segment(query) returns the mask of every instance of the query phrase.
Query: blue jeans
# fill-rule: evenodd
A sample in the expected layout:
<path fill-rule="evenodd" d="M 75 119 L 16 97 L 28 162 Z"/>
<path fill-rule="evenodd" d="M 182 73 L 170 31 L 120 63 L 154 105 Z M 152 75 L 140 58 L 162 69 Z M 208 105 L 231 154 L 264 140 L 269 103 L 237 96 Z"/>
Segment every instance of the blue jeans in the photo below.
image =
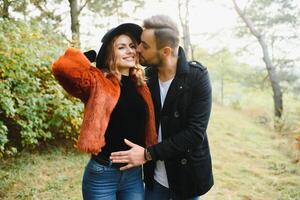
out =
<path fill-rule="evenodd" d="M 146 187 L 145 192 L 145 200 L 200 200 L 200 198 L 199 197 L 195 197 L 186 199 L 183 199 L 177 196 L 173 193 L 167 188 L 155 181 L 154 184 L 153 190 L 148 190 Z"/>
<path fill-rule="evenodd" d="M 112 166 L 107 166 L 101 165 L 92 159 L 91 158 L 85 169 L 82 182 L 82 192 L 84 200 L 144 200 L 144 188 L 142 180 L 142 171 L 141 167 L 134 168 L 124 171 L 120 171 L 119 168 Z"/>

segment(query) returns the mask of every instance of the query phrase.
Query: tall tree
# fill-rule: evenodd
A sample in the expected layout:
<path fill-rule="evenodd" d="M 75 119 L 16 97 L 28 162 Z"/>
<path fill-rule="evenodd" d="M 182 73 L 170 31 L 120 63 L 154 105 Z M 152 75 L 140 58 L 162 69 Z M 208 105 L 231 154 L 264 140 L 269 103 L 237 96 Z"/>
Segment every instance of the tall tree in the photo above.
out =
<path fill-rule="evenodd" d="M 78 0 L 68 0 L 69 2 L 70 8 L 71 24 L 72 38 L 73 46 L 78 47 L 79 49 L 80 45 L 80 27 L 79 16 L 84 7 L 85 7 L 90 0 L 85 0 L 85 1 L 80 7 L 78 4 Z"/>
<path fill-rule="evenodd" d="M 275 59 L 274 49 L 272 49 L 272 44 L 273 46 L 276 38 L 277 41 L 282 40 L 287 36 L 282 36 L 282 27 L 294 27 L 297 23 L 297 15 L 293 16 L 297 9 L 294 4 L 296 2 L 292 0 L 281 1 L 283 0 L 253 0 L 249 1 L 246 7 L 242 10 L 235 0 L 232 0 L 235 10 L 241 18 L 244 23 L 248 29 L 250 34 L 256 38 L 262 50 L 263 56 L 263 61 L 265 64 L 272 89 L 273 92 L 274 110 L 275 117 L 280 119 L 282 115 L 283 111 L 283 107 L 282 90 L 279 77 L 278 72 L 274 63 Z M 275 33 L 279 26 L 281 27 L 281 35 L 276 35 Z M 242 35 L 248 34 L 243 32 Z"/>
<path fill-rule="evenodd" d="M 189 57 L 190 51 L 191 49 L 191 56 L 192 60 L 194 60 L 194 56 L 193 47 L 191 43 L 190 37 L 189 20 L 189 10 L 190 0 L 178 0 L 178 6 L 179 16 L 183 32 L 183 43 L 186 55 Z"/>

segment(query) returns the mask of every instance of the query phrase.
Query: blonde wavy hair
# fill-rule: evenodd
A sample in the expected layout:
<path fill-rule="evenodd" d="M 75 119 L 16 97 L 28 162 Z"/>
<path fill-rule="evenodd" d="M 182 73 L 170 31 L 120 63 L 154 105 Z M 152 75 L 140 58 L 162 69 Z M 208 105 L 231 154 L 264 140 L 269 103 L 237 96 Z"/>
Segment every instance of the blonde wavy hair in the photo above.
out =
<path fill-rule="evenodd" d="M 137 48 L 138 44 L 137 42 L 131 34 L 127 33 L 123 33 L 121 34 L 116 36 L 111 40 L 107 46 L 106 51 L 105 66 L 107 66 L 107 70 L 106 73 L 109 74 L 115 75 L 120 81 L 121 77 L 121 74 L 118 69 L 116 65 L 116 59 L 114 50 L 113 45 L 117 38 L 121 35 L 126 35 L 131 38 L 132 41 Z M 146 80 L 144 68 L 139 64 L 138 56 L 136 53 L 136 57 L 135 66 L 136 67 L 130 68 L 130 76 L 137 86 L 145 85 L 146 84 Z"/>

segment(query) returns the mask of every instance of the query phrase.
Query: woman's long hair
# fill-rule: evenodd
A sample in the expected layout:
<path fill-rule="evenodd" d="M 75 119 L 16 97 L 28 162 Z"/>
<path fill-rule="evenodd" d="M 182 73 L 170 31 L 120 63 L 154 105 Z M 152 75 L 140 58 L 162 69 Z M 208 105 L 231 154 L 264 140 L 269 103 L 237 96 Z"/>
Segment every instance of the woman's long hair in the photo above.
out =
<path fill-rule="evenodd" d="M 126 35 L 131 38 L 132 41 L 136 47 L 138 46 L 137 41 L 128 33 L 123 33 L 121 34 L 116 36 L 111 40 L 107 46 L 106 50 L 105 65 L 106 66 L 108 70 L 107 73 L 115 75 L 120 81 L 121 77 L 121 73 L 120 73 L 116 64 L 116 58 L 113 45 L 117 38 L 121 35 Z M 130 72 L 129 72 L 131 77 L 135 82 L 137 86 L 143 85 L 146 84 L 146 79 L 144 69 L 139 63 L 138 58 L 138 54 L 136 54 L 136 63 L 134 68 L 130 68 Z"/>

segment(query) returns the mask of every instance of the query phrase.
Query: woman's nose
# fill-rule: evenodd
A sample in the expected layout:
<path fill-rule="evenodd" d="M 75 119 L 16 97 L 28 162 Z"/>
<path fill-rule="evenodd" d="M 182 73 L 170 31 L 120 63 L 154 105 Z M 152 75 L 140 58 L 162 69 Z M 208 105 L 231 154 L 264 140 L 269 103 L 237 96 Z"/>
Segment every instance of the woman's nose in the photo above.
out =
<path fill-rule="evenodd" d="M 130 47 L 128 48 L 127 49 L 127 53 L 130 54 L 132 53 L 136 53 L 136 49 Z"/>

